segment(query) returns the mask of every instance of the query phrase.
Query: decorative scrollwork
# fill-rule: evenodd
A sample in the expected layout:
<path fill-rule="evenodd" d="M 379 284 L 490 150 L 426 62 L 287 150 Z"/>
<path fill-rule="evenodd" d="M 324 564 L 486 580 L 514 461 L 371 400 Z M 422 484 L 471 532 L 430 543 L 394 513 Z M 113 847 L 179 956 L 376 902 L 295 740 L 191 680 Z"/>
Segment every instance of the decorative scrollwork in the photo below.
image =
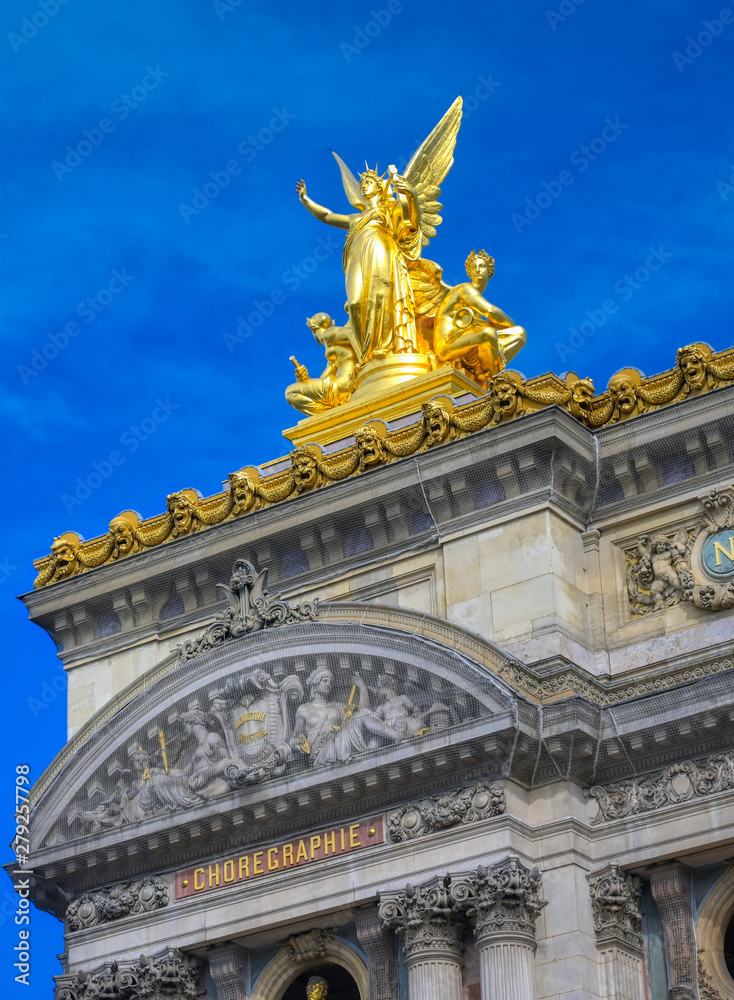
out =
<path fill-rule="evenodd" d="M 608 865 L 603 869 L 588 876 L 594 919 L 595 934 L 599 944 L 611 944 L 619 942 L 640 951 L 642 947 L 642 915 L 640 909 L 641 883 L 639 878 L 628 875 L 617 865 Z"/>
<path fill-rule="evenodd" d="M 169 900 L 166 883 L 160 877 L 154 876 L 133 882 L 124 883 L 82 895 L 71 903 L 66 912 L 66 923 L 69 931 L 75 931 L 91 927 L 134 914 L 152 911 L 167 905 Z"/>
<path fill-rule="evenodd" d="M 74 974 L 57 977 L 55 1000 L 134 1000 L 141 997 L 164 997 L 168 1000 L 198 1000 L 206 995 L 201 982 L 203 965 L 198 959 L 188 956 L 176 949 L 168 949 L 150 958 L 142 955 L 134 962 L 118 963 L 113 961 L 89 973 L 82 969 Z"/>
<path fill-rule="evenodd" d="M 540 899 L 541 873 L 537 867 L 528 868 L 516 857 L 511 855 L 498 864 L 488 867 L 480 865 L 475 872 L 452 877 L 451 894 L 456 903 L 473 923 L 478 941 L 493 934 L 510 932 L 534 940 L 537 916 L 546 904 Z"/>
<path fill-rule="evenodd" d="M 460 789 L 439 797 L 434 797 L 407 804 L 392 812 L 388 819 L 388 827 L 392 841 L 399 842 L 415 839 L 440 829 L 445 829 L 458 824 L 465 824 L 498 815 L 505 811 L 505 799 L 502 786 L 496 783 L 481 783 L 468 789 Z"/>

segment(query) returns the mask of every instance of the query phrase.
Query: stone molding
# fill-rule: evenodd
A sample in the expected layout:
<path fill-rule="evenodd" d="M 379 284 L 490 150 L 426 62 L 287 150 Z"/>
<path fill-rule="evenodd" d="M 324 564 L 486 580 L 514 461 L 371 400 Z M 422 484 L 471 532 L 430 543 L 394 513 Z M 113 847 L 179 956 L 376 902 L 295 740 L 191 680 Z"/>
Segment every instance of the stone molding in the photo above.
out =
<path fill-rule="evenodd" d="M 177 949 L 168 948 L 152 957 L 142 955 L 134 962 L 118 963 L 113 961 L 88 973 L 82 969 L 74 974 L 56 977 L 55 1000 L 138 1000 L 142 997 L 150 1000 L 198 1000 L 206 994 L 201 984 L 202 963 L 197 959 L 186 955 Z"/>
<path fill-rule="evenodd" d="M 585 795 L 596 803 L 599 812 L 591 820 L 592 825 L 614 820 L 734 789 L 734 752 L 710 756 L 696 761 L 684 761 L 664 768 L 651 774 L 627 779 L 607 785 L 597 785 L 585 790 Z"/>
<path fill-rule="evenodd" d="M 153 911 L 167 905 L 169 901 L 168 888 L 164 880 L 156 875 L 138 881 L 123 883 L 82 895 L 71 903 L 66 912 L 66 920 L 67 930 L 72 932 L 92 927 L 130 915 Z"/>
<path fill-rule="evenodd" d="M 300 934 L 291 936 L 282 944 L 281 949 L 289 958 L 292 963 L 297 965 L 326 957 L 329 942 L 335 939 L 337 932 L 335 928 L 322 929 L 318 928 Z"/>
<path fill-rule="evenodd" d="M 403 842 L 460 824 L 466 824 L 505 813 L 505 798 L 502 786 L 498 783 L 483 782 L 469 788 L 456 790 L 441 796 L 436 796 L 407 804 L 390 813 L 388 817 L 388 831 L 393 842 Z"/>
<path fill-rule="evenodd" d="M 355 919 L 358 941 L 367 959 L 369 980 L 369 1000 L 399 1000 L 399 985 L 397 969 L 395 942 L 381 923 L 377 907 L 371 906 L 356 910 Z"/>
<path fill-rule="evenodd" d="M 643 947 L 642 924 L 642 914 L 640 909 L 641 883 L 639 878 L 628 875 L 617 864 L 610 864 L 588 875 L 589 887 L 591 898 L 595 933 L 598 946 L 603 947 L 622 945 L 632 949 L 639 953 Z"/>
<path fill-rule="evenodd" d="M 229 586 L 217 584 L 229 606 L 215 617 L 215 622 L 196 639 L 187 641 L 177 646 L 178 663 L 183 663 L 215 647 L 261 629 L 281 625 L 314 620 L 318 617 L 318 601 L 307 601 L 294 605 L 280 599 L 280 595 L 269 595 L 267 589 L 268 569 L 257 572 L 253 565 L 241 557 L 235 561 Z"/>
<path fill-rule="evenodd" d="M 403 890 L 380 892 L 379 916 L 385 927 L 392 930 L 402 939 L 406 967 L 419 962 L 447 959 L 460 962 L 463 946 L 463 935 L 465 924 L 461 910 L 451 895 L 451 878 L 447 875 L 434 877 L 418 888 L 409 882 Z"/>
<path fill-rule="evenodd" d="M 704 954 L 701 950 L 699 950 L 697 960 L 698 982 L 700 1000 L 724 1000 L 724 998 L 718 989 L 708 972 Z"/>
<path fill-rule="evenodd" d="M 209 972 L 216 987 L 219 1000 L 247 1000 L 246 984 L 247 964 L 246 950 L 235 944 L 228 944 L 215 947 L 208 956 Z"/>
<path fill-rule="evenodd" d="M 698 913 L 695 927 L 698 950 L 699 987 L 702 1000 L 734 1000 L 734 982 L 726 964 L 724 949 L 726 931 L 734 913 L 734 864 L 729 863 L 722 875 L 705 896 Z"/>
<path fill-rule="evenodd" d="M 699 1000 L 697 974 L 697 955 L 692 913 L 691 872 L 685 865 L 677 862 L 650 869 L 649 878 L 653 898 L 661 914 L 668 976 L 668 1000 Z"/>
<path fill-rule="evenodd" d="M 473 925 L 478 946 L 489 943 L 492 938 L 499 936 L 521 937 L 535 942 L 535 928 L 537 917 L 546 903 L 540 899 L 540 892 L 542 877 L 538 867 L 527 868 L 515 855 L 509 855 L 505 860 L 488 867 L 480 865 L 475 872 L 451 876 L 451 897 Z"/>

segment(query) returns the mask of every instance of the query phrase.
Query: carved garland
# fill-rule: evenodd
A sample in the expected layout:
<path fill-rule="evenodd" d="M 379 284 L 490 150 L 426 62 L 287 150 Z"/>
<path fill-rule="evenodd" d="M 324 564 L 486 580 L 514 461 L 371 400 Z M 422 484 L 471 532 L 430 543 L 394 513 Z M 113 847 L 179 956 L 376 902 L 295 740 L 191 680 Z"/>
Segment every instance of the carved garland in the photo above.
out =
<path fill-rule="evenodd" d="M 33 562 L 39 573 L 33 587 L 40 588 L 128 556 L 289 499 L 405 457 L 553 405 L 560 406 L 587 427 L 594 429 L 619 422 L 734 382 L 734 348 L 714 354 L 706 344 L 693 344 L 678 350 L 675 369 L 647 379 L 637 369 L 624 369 L 611 378 L 607 391 L 595 397 L 593 382 L 570 373 L 564 381 L 551 373 L 525 381 L 519 373 L 505 370 L 489 381 L 487 395 L 458 407 L 446 398 L 423 404 L 421 421 L 389 433 L 381 421 L 369 422 L 356 432 L 353 446 L 325 456 L 317 445 L 300 446 L 290 454 L 291 468 L 261 479 L 258 468 L 246 467 L 229 475 L 227 491 L 204 499 L 195 489 L 185 489 L 168 495 L 165 513 L 142 521 L 134 511 L 125 510 L 110 522 L 107 534 L 86 542 L 76 532 L 68 531 L 54 539 L 50 554 Z"/>
<path fill-rule="evenodd" d="M 434 797 L 405 805 L 391 813 L 388 818 L 388 829 L 393 842 L 404 842 L 459 824 L 466 824 L 501 814 L 505 812 L 505 799 L 502 785 L 481 783 L 471 788 L 457 790 L 440 797 Z"/>
<path fill-rule="evenodd" d="M 169 901 L 166 883 L 160 877 L 154 876 L 139 881 L 124 883 L 82 895 L 70 904 L 65 915 L 68 931 L 75 931 L 88 928 L 134 914 L 152 911 L 166 906 Z"/>

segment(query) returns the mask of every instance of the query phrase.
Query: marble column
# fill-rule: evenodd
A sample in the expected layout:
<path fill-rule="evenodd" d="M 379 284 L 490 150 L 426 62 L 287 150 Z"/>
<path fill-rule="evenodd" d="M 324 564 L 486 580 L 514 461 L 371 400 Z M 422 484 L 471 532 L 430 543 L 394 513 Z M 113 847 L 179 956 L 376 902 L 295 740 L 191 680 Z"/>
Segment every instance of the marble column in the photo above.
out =
<path fill-rule="evenodd" d="M 660 912 L 662 920 L 668 976 L 668 1000 L 698 1000 L 697 958 L 691 899 L 691 869 L 680 863 L 672 863 L 650 869 L 648 875 L 654 900 Z"/>
<path fill-rule="evenodd" d="M 642 961 L 643 948 L 640 879 L 626 874 L 618 865 L 609 865 L 588 875 L 598 954 L 598 972 L 599 996 L 605 1000 L 644 1000 L 644 985 Z"/>
<path fill-rule="evenodd" d="M 405 959 L 404 963 L 409 975 L 409 1000 L 462 1000 L 462 958 L 464 923 L 460 913 L 451 896 L 448 876 L 438 876 L 418 888 L 408 883 L 404 890 L 380 893 L 379 915 L 385 927 L 394 930 L 402 940 Z"/>
<path fill-rule="evenodd" d="M 539 899 L 541 875 L 537 868 L 527 868 L 513 855 L 498 864 L 490 867 L 479 866 L 475 872 L 453 875 L 451 879 L 451 896 L 473 925 L 480 965 L 481 1000 L 535 1000 L 536 993 L 534 972 L 535 924 L 537 916 L 545 903 Z"/>

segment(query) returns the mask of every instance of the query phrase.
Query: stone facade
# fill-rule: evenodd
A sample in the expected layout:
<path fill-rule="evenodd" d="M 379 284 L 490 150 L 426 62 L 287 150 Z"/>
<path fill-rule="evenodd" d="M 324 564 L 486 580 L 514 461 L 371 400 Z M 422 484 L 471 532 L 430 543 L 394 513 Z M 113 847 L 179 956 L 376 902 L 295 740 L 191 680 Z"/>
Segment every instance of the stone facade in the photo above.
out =
<path fill-rule="evenodd" d="M 32 619 L 53 634 L 69 676 L 69 742 L 33 790 L 34 899 L 67 923 L 67 968 L 56 985 L 63 1000 L 136 997 L 278 1000 L 302 996 L 311 974 L 330 980 L 333 1000 L 608 1000 L 688 1000 L 729 993 L 723 936 L 734 907 L 726 861 L 734 838 L 734 616 L 725 565 L 734 488 L 734 386 L 593 431 L 557 407 L 544 409 L 208 529 L 36 590 L 24 598 Z"/>

